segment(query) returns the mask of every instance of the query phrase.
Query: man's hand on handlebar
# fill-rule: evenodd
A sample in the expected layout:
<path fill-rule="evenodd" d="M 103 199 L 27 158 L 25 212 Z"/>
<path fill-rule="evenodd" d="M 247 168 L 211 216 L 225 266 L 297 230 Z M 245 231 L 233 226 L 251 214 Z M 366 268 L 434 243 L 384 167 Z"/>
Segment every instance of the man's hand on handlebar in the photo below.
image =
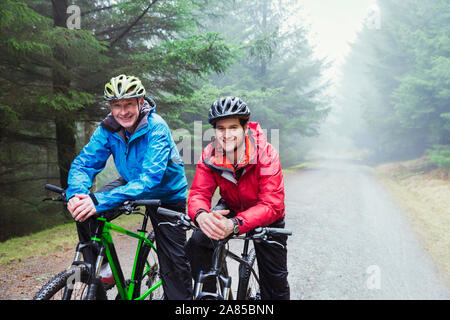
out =
<path fill-rule="evenodd" d="M 82 222 L 86 220 L 97 213 L 96 209 L 91 197 L 86 194 L 76 194 L 68 201 L 66 201 L 66 197 L 64 189 L 50 184 L 46 184 L 44 189 L 57 193 L 61 195 L 57 198 L 46 198 L 42 201 L 49 201 L 47 200 L 58 201 L 63 201 L 67 205 L 67 209 L 71 214 L 74 219 L 79 222 Z M 126 214 L 137 213 L 142 214 L 138 211 L 135 211 L 136 207 L 141 206 L 145 206 L 157 208 L 161 206 L 161 201 L 158 199 L 148 199 L 144 200 L 138 200 L 126 201 L 120 206 L 116 208 Z"/>
<path fill-rule="evenodd" d="M 214 240 L 218 240 L 223 239 L 229 236 L 233 231 L 234 225 L 231 219 L 223 217 L 229 213 L 229 210 L 217 210 L 210 213 L 202 213 L 198 216 L 196 220 L 201 230 L 210 238 Z"/>
<path fill-rule="evenodd" d="M 67 204 L 67 209 L 71 214 L 74 219 L 79 222 L 83 222 L 90 217 L 97 213 L 95 206 L 92 200 L 88 195 L 84 194 L 75 194 L 75 196 L 70 199 Z"/>
<path fill-rule="evenodd" d="M 217 219 L 216 223 L 219 223 L 213 227 L 217 228 L 224 227 L 223 231 L 217 231 L 218 235 L 214 239 L 210 234 L 206 234 L 203 228 L 202 230 L 205 234 L 212 239 L 217 240 L 226 239 L 232 232 L 234 225 L 231 219 L 223 217 L 230 212 L 227 210 L 218 210 L 211 213 L 206 212 L 202 213 L 197 216 L 197 224 L 200 226 L 208 226 L 208 222 L 214 221 L 211 219 Z M 292 231 L 282 228 L 262 227 L 258 227 L 245 235 L 241 235 L 233 238 L 247 240 L 265 241 L 264 242 L 278 245 L 284 248 L 283 244 L 273 240 L 271 236 L 278 235 L 283 235 L 288 236 L 292 235 Z M 177 220 L 177 223 L 167 222 L 162 222 L 159 224 L 167 224 L 175 227 L 180 226 L 187 229 L 192 228 L 196 228 L 187 214 L 159 207 L 156 212 L 158 213 Z M 233 226 L 230 225 L 231 231 L 221 225 L 227 219 Z M 212 221 L 206 220 L 209 217 Z"/>

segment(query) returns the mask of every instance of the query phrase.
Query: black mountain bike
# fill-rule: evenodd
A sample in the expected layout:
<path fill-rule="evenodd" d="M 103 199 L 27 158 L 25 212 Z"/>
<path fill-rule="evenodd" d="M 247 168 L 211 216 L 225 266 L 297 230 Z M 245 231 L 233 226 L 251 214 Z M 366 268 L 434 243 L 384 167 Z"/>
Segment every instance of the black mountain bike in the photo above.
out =
<path fill-rule="evenodd" d="M 226 257 L 233 259 L 239 263 L 239 279 L 236 297 L 237 300 L 261 300 L 260 289 L 257 266 L 255 263 L 256 255 L 254 248 L 249 251 L 249 240 L 263 241 L 285 247 L 276 241 L 269 240 L 272 235 L 293 235 L 290 230 L 279 228 L 259 227 L 245 235 L 239 236 L 232 236 L 218 241 L 214 251 L 212 269 L 206 272 L 201 271 L 195 284 L 194 293 L 194 300 L 233 300 L 231 289 L 231 278 L 229 275 L 226 261 Z M 156 213 L 165 215 L 169 217 L 176 218 L 176 223 L 164 222 L 167 224 L 178 227 L 183 227 L 185 230 L 197 228 L 191 223 L 190 217 L 183 213 L 159 207 Z M 243 250 L 240 257 L 230 251 L 225 247 L 230 239 L 239 239 L 244 240 Z M 219 285 L 216 292 L 207 292 L 203 291 L 203 285 L 207 280 L 213 278 Z"/>
<path fill-rule="evenodd" d="M 104 285 L 99 275 L 100 270 L 105 255 L 112 270 L 118 294 L 115 298 L 124 300 L 163 299 L 164 294 L 159 272 L 159 268 L 154 241 L 154 233 L 152 232 L 146 237 L 147 222 L 150 214 L 155 214 L 156 208 L 161 205 L 160 200 L 138 200 L 136 201 L 126 201 L 123 205 L 116 209 L 121 214 L 139 214 L 143 216 L 143 222 L 138 234 L 115 225 L 107 221 L 106 217 L 99 213 L 97 219 L 99 223 L 94 235 L 89 243 L 78 243 L 73 263 L 70 268 L 61 272 L 45 284 L 35 295 L 34 300 L 47 300 L 51 299 L 64 300 L 73 300 L 77 299 L 90 300 L 107 300 L 106 290 L 111 289 Z M 110 230 L 138 239 L 138 243 L 132 271 L 130 279 L 125 280 L 111 234 Z M 98 254 L 95 264 L 89 263 L 80 259 L 83 249 L 89 246 L 97 248 Z M 61 194 L 56 198 L 48 198 L 43 200 L 66 201 L 64 190 L 52 185 L 46 185 L 45 189 Z M 143 213 L 137 210 L 137 206 L 146 206 L 147 210 Z"/>

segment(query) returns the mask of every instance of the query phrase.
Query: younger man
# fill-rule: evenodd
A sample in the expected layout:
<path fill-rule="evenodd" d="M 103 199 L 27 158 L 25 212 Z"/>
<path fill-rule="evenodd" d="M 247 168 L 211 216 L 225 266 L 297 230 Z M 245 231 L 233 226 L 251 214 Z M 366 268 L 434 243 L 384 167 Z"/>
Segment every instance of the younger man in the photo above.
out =
<path fill-rule="evenodd" d="M 241 99 L 233 97 L 227 97 L 218 100 L 212 104 L 209 113 L 209 121 L 215 129 L 215 140 L 203 150 L 188 198 L 188 215 L 200 229 L 195 230 L 186 247 L 186 252 L 190 261 L 193 279 L 197 279 L 200 270 L 209 271 L 216 240 L 225 238 L 231 234 L 239 234 L 248 232 L 259 226 L 284 227 L 284 218 L 285 214 L 283 177 L 277 151 L 268 143 L 258 123 L 249 121 L 250 110 Z M 261 299 L 290 299 L 290 291 L 288 282 L 286 236 L 278 236 L 273 239 L 283 244 L 285 248 L 264 242 L 254 243 L 260 276 Z M 221 199 L 215 208 L 211 209 L 211 200 L 217 187 L 219 187 Z M 203 290 L 215 292 L 215 283 L 206 283 Z"/>

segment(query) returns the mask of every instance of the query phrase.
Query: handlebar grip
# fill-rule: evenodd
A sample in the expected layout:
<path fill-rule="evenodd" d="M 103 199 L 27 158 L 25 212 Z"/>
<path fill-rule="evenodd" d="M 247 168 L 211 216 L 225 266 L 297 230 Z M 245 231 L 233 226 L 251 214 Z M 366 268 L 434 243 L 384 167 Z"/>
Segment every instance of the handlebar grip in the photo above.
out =
<path fill-rule="evenodd" d="M 169 217 L 175 218 L 182 219 L 185 214 L 180 212 L 175 211 L 168 209 L 160 207 L 157 209 L 157 213 L 160 214 L 165 215 Z"/>
<path fill-rule="evenodd" d="M 161 201 L 159 200 L 154 199 L 150 200 L 136 200 L 132 202 L 134 205 L 139 206 L 152 206 L 157 207 L 161 206 Z"/>
<path fill-rule="evenodd" d="M 61 194 L 64 193 L 64 189 L 61 188 L 53 185 L 51 184 L 46 184 L 45 187 L 45 189 L 49 190 L 53 192 Z"/>
<path fill-rule="evenodd" d="M 287 229 L 279 228 L 268 228 L 270 227 L 266 228 L 268 234 L 269 233 L 275 235 L 275 234 L 286 235 L 292 235 L 292 231 Z"/>

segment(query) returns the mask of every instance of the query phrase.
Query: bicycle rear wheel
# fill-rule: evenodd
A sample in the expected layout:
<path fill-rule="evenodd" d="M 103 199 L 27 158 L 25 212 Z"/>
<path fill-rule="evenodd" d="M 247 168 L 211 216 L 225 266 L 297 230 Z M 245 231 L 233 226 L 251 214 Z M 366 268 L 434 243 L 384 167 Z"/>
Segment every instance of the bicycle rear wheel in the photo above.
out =
<path fill-rule="evenodd" d="M 255 249 L 251 249 L 246 260 L 247 264 L 241 263 L 239 266 L 239 281 L 237 293 L 237 300 L 261 300 L 257 264 L 255 263 L 256 257 Z"/>
<path fill-rule="evenodd" d="M 36 294 L 33 300 L 83 300 L 87 299 L 87 296 L 89 284 L 89 273 L 87 268 L 83 267 L 78 267 L 76 268 L 72 268 L 61 272 L 46 283 Z M 101 283 L 97 288 L 93 298 L 95 300 L 105 300 L 107 299 L 105 291 Z"/>

